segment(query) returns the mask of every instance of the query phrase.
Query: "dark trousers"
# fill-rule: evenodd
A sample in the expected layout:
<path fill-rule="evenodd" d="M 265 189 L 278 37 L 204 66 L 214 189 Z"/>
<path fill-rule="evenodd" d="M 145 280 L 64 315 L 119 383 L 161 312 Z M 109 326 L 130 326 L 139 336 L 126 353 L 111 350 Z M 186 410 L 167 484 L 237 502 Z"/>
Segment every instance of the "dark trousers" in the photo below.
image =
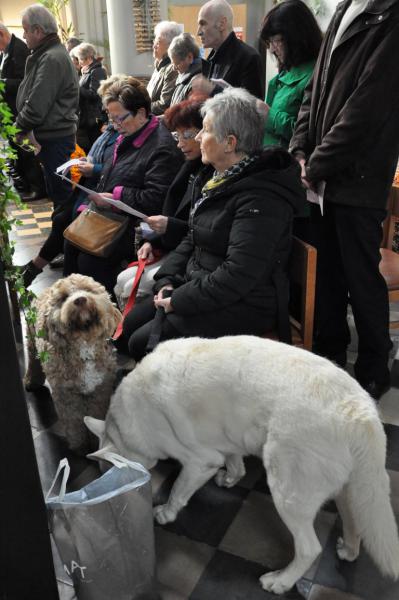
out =
<path fill-rule="evenodd" d="M 154 304 L 153 296 L 137 304 L 125 318 L 123 326 L 123 333 L 117 343 L 117 347 L 121 350 L 129 353 L 138 363 L 145 355 L 145 351 L 152 327 L 156 311 Z M 160 341 L 164 341 L 170 339 L 184 337 L 181 333 L 176 330 L 170 323 L 166 314 L 162 327 Z"/>
<path fill-rule="evenodd" d="M 73 203 L 72 196 L 72 186 L 67 182 L 55 174 L 56 168 L 68 160 L 75 147 L 75 138 L 74 135 L 50 140 L 44 141 L 38 157 L 43 166 L 47 191 L 49 199 L 53 202 L 54 210 L 52 217 L 52 228 L 48 238 L 39 253 L 40 257 L 49 262 L 63 251 L 63 232 L 66 226 L 70 223 L 72 212 Z"/>
<path fill-rule="evenodd" d="M 347 308 L 350 301 L 358 337 L 358 356 L 355 366 L 355 375 L 362 384 L 372 381 L 383 382 L 389 381 L 388 358 L 392 345 L 389 335 L 389 305 L 386 283 L 379 271 L 380 254 L 379 250 L 382 238 L 382 223 L 386 214 L 386 210 L 348 206 L 326 203 L 322 217 L 318 206 L 312 206 L 311 223 L 312 240 L 318 251 L 317 267 L 315 337 L 315 351 L 330 358 L 345 351 L 351 339 L 347 319 Z"/>
<path fill-rule="evenodd" d="M 41 196 L 45 191 L 45 182 L 43 172 L 37 156 L 35 156 L 33 152 L 25 150 L 17 145 L 13 146 L 17 153 L 17 161 L 16 159 L 15 169 L 24 182 L 24 191 L 31 192 L 35 192 Z"/>

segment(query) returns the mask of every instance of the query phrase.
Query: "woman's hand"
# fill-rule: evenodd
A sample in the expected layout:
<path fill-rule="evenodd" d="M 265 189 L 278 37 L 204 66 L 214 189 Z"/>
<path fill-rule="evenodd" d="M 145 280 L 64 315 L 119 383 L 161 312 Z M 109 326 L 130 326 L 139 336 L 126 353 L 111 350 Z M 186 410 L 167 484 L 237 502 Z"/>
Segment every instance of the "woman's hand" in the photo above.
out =
<path fill-rule="evenodd" d="M 152 230 L 156 232 L 156 233 L 163 234 L 166 232 L 168 221 L 168 217 L 160 215 L 156 215 L 158 216 L 151 216 L 146 219 L 146 223 L 150 226 Z"/>
<path fill-rule="evenodd" d="M 89 160 L 85 159 L 81 159 L 81 161 L 76 166 L 80 173 L 85 176 L 89 177 L 93 174 L 94 166 Z"/>
<path fill-rule="evenodd" d="M 154 261 L 154 256 L 152 251 L 152 247 L 151 243 L 147 242 L 145 242 L 139 249 L 137 253 L 137 257 L 141 260 L 146 259 L 150 261 Z"/>
<path fill-rule="evenodd" d="M 93 194 L 88 195 L 88 199 L 96 204 L 96 206 L 103 207 L 110 207 L 110 204 L 100 198 L 102 197 L 97 193 L 93 193 Z M 106 197 L 113 198 L 113 194 L 111 193 L 102 192 L 101 195 Z"/>
<path fill-rule="evenodd" d="M 163 294 L 164 290 L 173 290 L 173 287 L 170 285 L 166 285 L 159 291 L 157 295 L 154 296 L 154 304 L 156 308 L 161 307 L 163 307 L 166 313 L 172 312 L 173 310 L 170 297 L 164 298 L 163 299 Z"/>

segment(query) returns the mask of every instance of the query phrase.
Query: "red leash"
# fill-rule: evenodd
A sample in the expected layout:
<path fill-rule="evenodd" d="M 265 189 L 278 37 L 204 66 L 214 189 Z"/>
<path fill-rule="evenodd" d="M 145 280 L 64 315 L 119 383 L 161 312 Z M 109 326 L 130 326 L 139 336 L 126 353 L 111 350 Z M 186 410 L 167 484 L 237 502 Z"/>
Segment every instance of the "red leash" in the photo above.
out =
<path fill-rule="evenodd" d="M 141 278 L 143 274 L 145 267 L 155 263 L 159 261 L 160 256 L 154 256 L 154 260 L 148 262 L 147 259 L 139 259 L 138 261 L 134 261 L 129 264 L 127 268 L 137 266 L 137 269 L 132 289 L 130 293 L 129 297 L 122 314 L 122 319 L 118 325 L 116 330 L 112 338 L 113 340 L 117 340 L 122 333 L 123 327 L 123 323 L 126 316 L 134 306 Z"/>

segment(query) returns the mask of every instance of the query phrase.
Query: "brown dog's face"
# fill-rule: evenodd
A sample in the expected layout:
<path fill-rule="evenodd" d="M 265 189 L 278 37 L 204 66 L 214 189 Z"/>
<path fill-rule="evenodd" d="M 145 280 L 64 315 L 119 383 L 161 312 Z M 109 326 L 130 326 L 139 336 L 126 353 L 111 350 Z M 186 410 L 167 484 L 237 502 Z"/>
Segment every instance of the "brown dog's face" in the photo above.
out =
<path fill-rule="evenodd" d="M 43 298 L 43 302 L 39 298 L 39 312 L 44 318 L 43 325 L 48 334 L 52 331 L 59 335 L 69 337 L 82 337 L 89 339 L 100 337 L 108 337 L 112 335 L 121 318 L 121 314 L 112 303 L 109 296 L 104 287 L 89 277 L 74 274 L 55 283 L 47 292 Z"/>

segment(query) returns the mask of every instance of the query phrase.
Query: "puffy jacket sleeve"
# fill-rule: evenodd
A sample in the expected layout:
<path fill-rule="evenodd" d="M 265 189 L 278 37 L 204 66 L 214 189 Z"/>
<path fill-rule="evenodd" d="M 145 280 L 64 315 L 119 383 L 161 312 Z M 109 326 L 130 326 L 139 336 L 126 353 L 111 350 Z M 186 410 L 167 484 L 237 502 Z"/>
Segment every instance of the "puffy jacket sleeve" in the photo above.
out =
<path fill-rule="evenodd" d="M 176 287 L 181 285 L 184 281 L 187 264 L 193 252 L 194 248 L 193 238 L 190 232 L 181 242 L 176 249 L 169 254 L 161 267 L 154 276 L 155 283 L 154 290 L 158 291 L 165 285 L 170 284 Z"/>
<path fill-rule="evenodd" d="M 162 237 L 162 243 L 166 249 L 173 249 L 177 246 L 187 233 L 188 229 L 188 222 L 174 217 L 168 217 L 167 229 L 165 233 Z"/>
<path fill-rule="evenodd" d="M 183 159 L 181 155 L 171 149 L 171 146 L 161 145 L 156 148 L 151 154 L 147 163 L 142 187 L 130 187 L 124 186 L 122 191 L 121 200 L 130 206 L 144 213 L 149 216 L 154 215 L 161 214 L 163 203 L 168 189 L 180 167 Z"/>
<path fill-rule="evenodd" d="M 278 242 L 283 235 L 288 235 L 293 212 L 289 205 L 277 198 L 273 197 L 268 198 L 266 202 L 258 197 L 252 197 L 249 193 L 246 198 L 239 201 L 230 232 L 227 253 L 224 262 L 211 273 L 201 277 L 193 279 L 175 290 L 172 295 L 172 305 L 176 314 L 189 315 L 217 310 L 234 303 L 247 296 L 261 278 L 267 281 L 270 277 L 275 265 L 275 253 Z M 184 241 L 176 251 L 181 251 Z"/>

